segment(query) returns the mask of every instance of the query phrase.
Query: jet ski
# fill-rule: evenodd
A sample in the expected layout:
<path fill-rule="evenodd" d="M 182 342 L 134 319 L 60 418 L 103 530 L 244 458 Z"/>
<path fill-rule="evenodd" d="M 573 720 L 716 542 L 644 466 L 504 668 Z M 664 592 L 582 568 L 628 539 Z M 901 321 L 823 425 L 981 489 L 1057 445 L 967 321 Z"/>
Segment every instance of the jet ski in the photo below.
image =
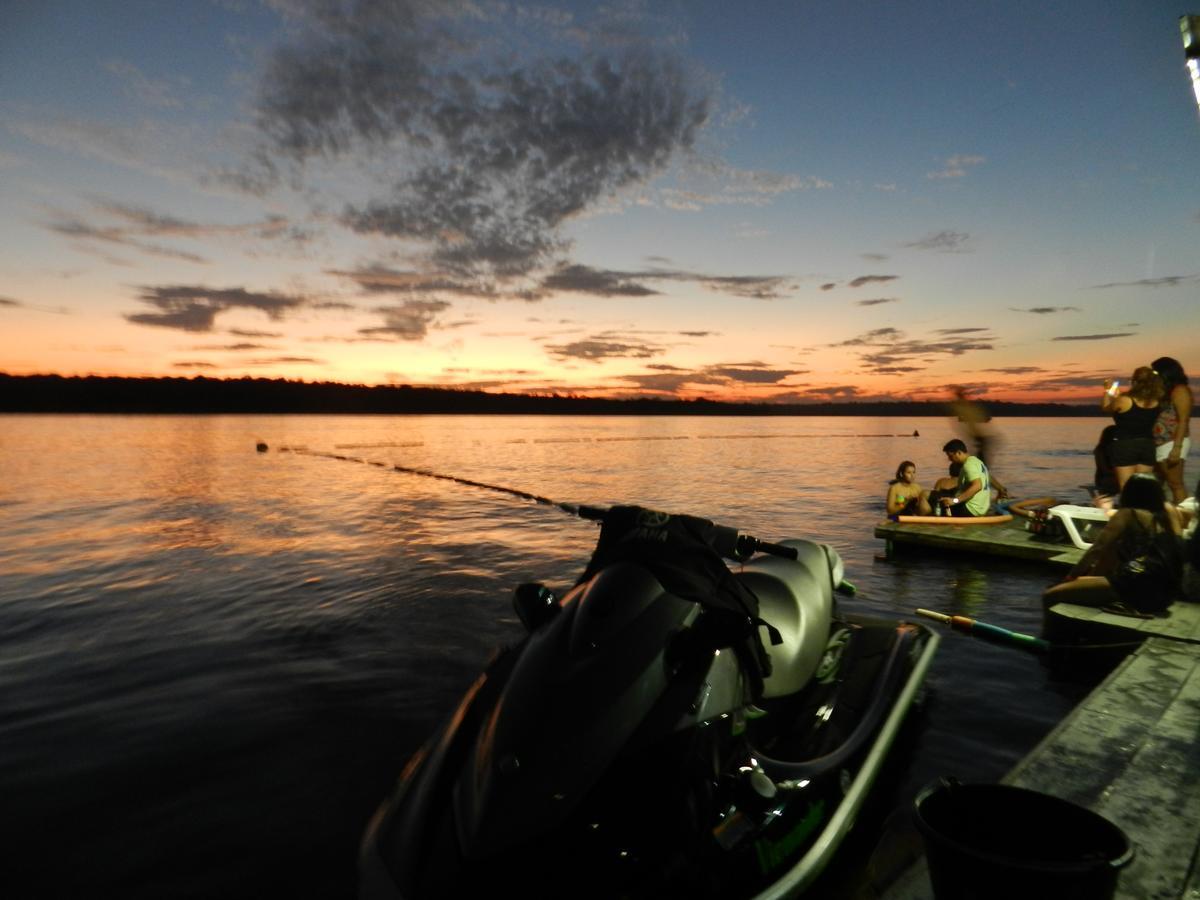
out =
<path fill-rule="evenodd" d="M 541 584 L 520 585 L 513 603 L 528 633 L 518 644 L 499 651 L 437 734 L 408 761 L 392 794 L 368 824 L 360 852 L 360 896 L 366 900 L 518 895 L 528 897 L 780 897 L 800 895 L 825 868 L 854 822 L 934 655 L 939 637 L 921 624 L 838 613 L 834 592 L 847 589 L 842 560 L 832 547 L 803 539 L 769 543 L 698 517 L 671 515 L 631 505 L 605 510 L 579 506 L 578 514 L 602 521 L 597 548 L 579 581 L 561 597 Z"/>

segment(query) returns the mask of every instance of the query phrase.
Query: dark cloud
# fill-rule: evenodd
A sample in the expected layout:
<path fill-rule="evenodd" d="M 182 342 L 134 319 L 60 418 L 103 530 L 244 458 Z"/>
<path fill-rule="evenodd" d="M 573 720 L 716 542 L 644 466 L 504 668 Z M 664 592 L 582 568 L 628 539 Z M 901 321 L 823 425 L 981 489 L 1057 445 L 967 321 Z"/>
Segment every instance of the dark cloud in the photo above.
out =
<path fill-rule="evenodd" d="M 574 264 L 562 267 L 544 279 L 541 285 L 545 290 L 552 291 L 560 290 L 604 296 L 647 296 L 660 293 L 632 280 L 635 276 L 624 273 L 596 269 L 585 265 Z"/>
<path fill-rule="evenodd" d="M 970 235 L 954 231 L 945 230 L 930 234 L 920 239 L 903 244 L 903 246 L 919 249 L 954 253 L 969 252 Z"/>
<path fill-rule="evenodd" d="M 1094 341 L 1107 340 L 1126 337 L 1133 336 L 1134 332 L 1123 332 L 1119 333 L 1115 333 L 1084 335 L 1079 335 L 1057 336 L 1050 339 L 1053 341 Z"/>
<path fill-rule="evenodd" d="M 247 342 L 238 342 L 238 343 L 222 345 L 198 345 L 191 349 L 200 350 L 237 351 L 244 351 L 270 349 L 269 345 Z"/>
<path fill-rule="evenodd" d="M 341 310 L 346 311 L 359 309 L 356 305 L 343 301 L 321 301 L 317 302 L 312 302 L 308 304 L 310 308 L 321 310 Z"/>
<path fill-rule="evenodd" d="M 872 283 L 884 283 L 899 279 L 898 275 L 868 275 L 856 277 L 848 283 L 850 287 L 857 288 Z"/>
<path fill-rule="evenodd" d="M 259 358 L 243 361 L 240 364 L 247 365 L 262 366 L 284 364 L 304 364 L 325 365 L 326 361 L 315 358 L 300 356 L 286 356 L 281 356 L 266 358 Z"/>
<path fill-rule="evenodd" d="M 305 304 L 304 298 L 274 293 L 258 293 L 239 288 L 218 289 L 199 286 L 150 286 L 142 288 L 138 299 L 157 310 L 149 313 L 126 313 L 125 318 L 132 323 L 179 329 L 191 332 L 207 332 L 212 331 L 216 315 L 231 309 L 254 309 L 265 313 L 272 319 L 279 320 L 289 311 Z"/>
<path fill-rule="evenodd" d="M 233 336 L 252 338 L 277 338 L 282 337 L 282 333 L 255 330 L 237 329 L 229 329 L 226 333 Z"/>
<path fill-rule="evenodd" d="M 793 286 L 785 276 L 733 276 L 711 275 L 678 270 L 654 269 L 631 272 L 598 269 L 583 265 L 571 264 L 562 266 L 541 281 L 539 291 L 546 292 L 561 290 L 604 296 L 646 296 L 661 293 L 643 285 L 647 281 L 694 283 L 712 291 L 750 299 L 777 299 Z"/>
<path fill-rule="evenodd" d="M 1120 287 L 1176 287 L 1200 279 L 1196 274 L 1188 276 L 1167 276 L 1156 278 L 1149 278 L 1126 282 L 1116 282 L 1094 285 L 1093 289 L 1104 289 Z"/>
<path fill-rule="evenodd" d="M 565 52 L 555 56 L 548 42 L 537 56 L 527 39 L 521 52 L 471 32 L 490 12 L 479 6 L 468 16 L 457 8 L 413 0 L 293 4 L 305 14 L 294 23 L 294 39 L 270 56 L 257 103 L 257 124 L 264 139 L 254 170 L 236 174 L 242 187 L 267 187 L 284 176 L 281 164 L 297 176 L 309 160 L 337 160 L 364 151 L 393 159 L 388 195 L 347 206 L 342 219 L 353 230 L 428 243 L 435 264 L 459 273 L 486 271 L 501 276 L 525 274 L 544 264 L 564 246 L 558 230 L 564 221 L 625 186 L 639 183 L 663 170 L 676 154 L 691 147 L 710 114 L 709 90 L 676 59 L 645 41 L 626 40 L 619 51 L 594 40 L 586 56 Z M 507 23 L 486 22 L 492 32 Z"/>
<path fill-rule="evenodd" d="M 881 371 L 895 373 L 914 371 L 924 367 L 915 365 L 919 363 L 931 364 L 939 358 L 950 356 L 960 356 L 972 351 L 993 350 L 992 338 L 986 329 L 974 328 L 942 329 L 935 331 L 942 339 L 927 340 L 910 339 L 901 331 L 892 326 L 872 330 L 833 345 L 841 347 L 861 347 L 860 360 L 873 372 Z"/>
<path fill-rule="evenodd" d="M 820 290 L 824 291 L 828 291 L 833 289 L 836 287 L 836 283 L 831 282 L 829 283 L 825 283 L 820 286 Z"/>
<path fill-rule="evenodd" d="M 611 358 L 630 358 L 634 359 L 651 358 L 662 354 L 666 349 L 662 346 L 647 342 L 642 343 L 616 340 L 594 339 L 588 339 L 562 344 L 546 344 L 545 349 L 552 357 L 562 360 L 577 359 L 598 362 Z"/>
<path fill-rule="evenodd" d="M 373 265 L 355 269 L 348 270 L 340 269 L 326 270 L 328 274 L 350 279 L 361 289 L 369 293 L 389 293 L 419 295 L 435 293 L 447 293 L 453 295 L 497 299 L 501 296 L 491 281 L 483 279 L 464 279 L 454 277 L 446 273 L 399 270 L 381 265 Z"/>
<path fill-rule="evenodd" d="M 374 311 L 383 317 L 384 325 L 358 329 L 359 333 L 376 338 L 411 341 L 423 339 L 439 314 L 450 307 L 449 302 L 437 300 L 407 300 L 396 306 L 377 307 Z"/>
<path fill-rule="evenodd" d="M 717 335 L 719 332 L 707 331 L 681 331 L 678 333 L 682 336 L 700 338 Z"/>
<path fill-rule="evenodd" d="M 1011 311 L 1024 312 L 1041 315 L 1073 311 L 1077 312 L 1082 310 L 1078 307 L 1072 306 L 1050 306 L 1048 307 L 1016 308 L 1010 306 Z"/>
<path fill-rule="evenodd" d="M 872 306 L 890 303 L 899 302 L 899 298 L 876 298 L 857 301 L 856 305 L 863 306 Z"/>
<path fill-rule="evenodd" d="M 784 291 L 792 287 L 786 278 L 779 276 L 689 276 L 683 275 L 681 279 L 693 278 L 708 289 L 750 299 L 776 299 L 786 295 Z"/>
<path fill-rule="evenodd" d="M 1045 371 L 1042 367 L 1032 366 L 1013 366 L 1011 367 L 1003 367 L 987 368 L 980 370 L 986 372 L 993 372 L 1001 374 L 1017 375 L 1022 374 L 1028 374 Z"/>
<path fill-rule="evenodd" d="M 861 258 L 868 261 L 877 262 L 885 261 L 890 257 L 886 254 L 871 252 L 868 252 L 860 254 Z"/>
<path fill-rule="evenodd" d="M 216 364 L 204 361 L 180 361 L 170 364 L 175 368 L 198 369 L 214 369 L 219 367 Z"/>
<path fill-rule="evenodd" d="M 753 367 L 749 368 L 730 366 L 713 366 L 706 369 L 706 373 L 734 382 L 754 384 L 775 384 L 795 375 L 800 374 L 802 370 L 773 369 Z"/>
<path fill-rule="evenodd" d="M 8 297 L 0 296 L 0 307 L 17 307 L 25 305 L 19 301 Z"/>

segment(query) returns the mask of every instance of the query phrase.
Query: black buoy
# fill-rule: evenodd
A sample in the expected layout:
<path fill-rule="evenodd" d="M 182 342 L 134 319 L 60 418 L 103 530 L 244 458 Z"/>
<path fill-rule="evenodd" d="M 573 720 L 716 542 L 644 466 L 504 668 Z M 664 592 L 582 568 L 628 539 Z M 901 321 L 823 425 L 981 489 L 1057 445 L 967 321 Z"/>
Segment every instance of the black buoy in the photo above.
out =
<path fill-rule="evenodd" d="M 919 430 L 914 429 L 914 431 L 912 435 L 914 437 L 919 437 Z"/>
<path fill-rule="evenodd" d="M 260 441 L 256 443 L 256 450 L 261 453 L 268 451 L 268 446 L 266 442 Z"/>

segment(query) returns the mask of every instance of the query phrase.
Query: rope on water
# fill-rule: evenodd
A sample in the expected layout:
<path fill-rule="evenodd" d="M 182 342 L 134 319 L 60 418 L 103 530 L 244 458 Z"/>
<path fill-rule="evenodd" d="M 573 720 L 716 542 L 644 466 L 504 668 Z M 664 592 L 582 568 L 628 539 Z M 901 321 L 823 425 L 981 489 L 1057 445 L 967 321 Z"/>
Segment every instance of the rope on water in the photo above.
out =
<path fill-rule="evenodd" d="M 556 508 L 575 516 L 588 519 L 599 519 L 605 512 L 604 508 L 556 501 L 534 493 L 437 472 L 431 470 L 394 464 L 335 453 L 311 450 L 305 447 L 280 447 L 280 452 L 290 452 L 303 455 L 354 462 L 385 468 L 408 474 L 448 481 L 464 485 L 502 493 Z"/>

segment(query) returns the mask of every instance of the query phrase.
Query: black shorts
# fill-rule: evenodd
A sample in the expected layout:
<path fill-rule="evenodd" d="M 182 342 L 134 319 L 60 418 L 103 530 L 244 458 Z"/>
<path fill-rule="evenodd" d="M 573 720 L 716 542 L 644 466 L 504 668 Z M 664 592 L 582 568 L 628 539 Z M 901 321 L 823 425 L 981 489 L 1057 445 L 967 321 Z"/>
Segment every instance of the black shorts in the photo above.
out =
<path fill-rule="evenodd" d="M 965 502 L 960 502 L 960 503 L 952 505 L 948 508 L 949 514 L 954 517 L 974 517 L 974 514 L 970 512 Z"/>
<path fill-rule="evenodd" d="M 1139 465 L 1153 467 L 1155 463 L 1155 447 L 1152 437 L 1139 437 L 1124 439 L 1113 439 L 1109 445 L 1109 459 L 1113 466 L 1125 467 Z"/>

